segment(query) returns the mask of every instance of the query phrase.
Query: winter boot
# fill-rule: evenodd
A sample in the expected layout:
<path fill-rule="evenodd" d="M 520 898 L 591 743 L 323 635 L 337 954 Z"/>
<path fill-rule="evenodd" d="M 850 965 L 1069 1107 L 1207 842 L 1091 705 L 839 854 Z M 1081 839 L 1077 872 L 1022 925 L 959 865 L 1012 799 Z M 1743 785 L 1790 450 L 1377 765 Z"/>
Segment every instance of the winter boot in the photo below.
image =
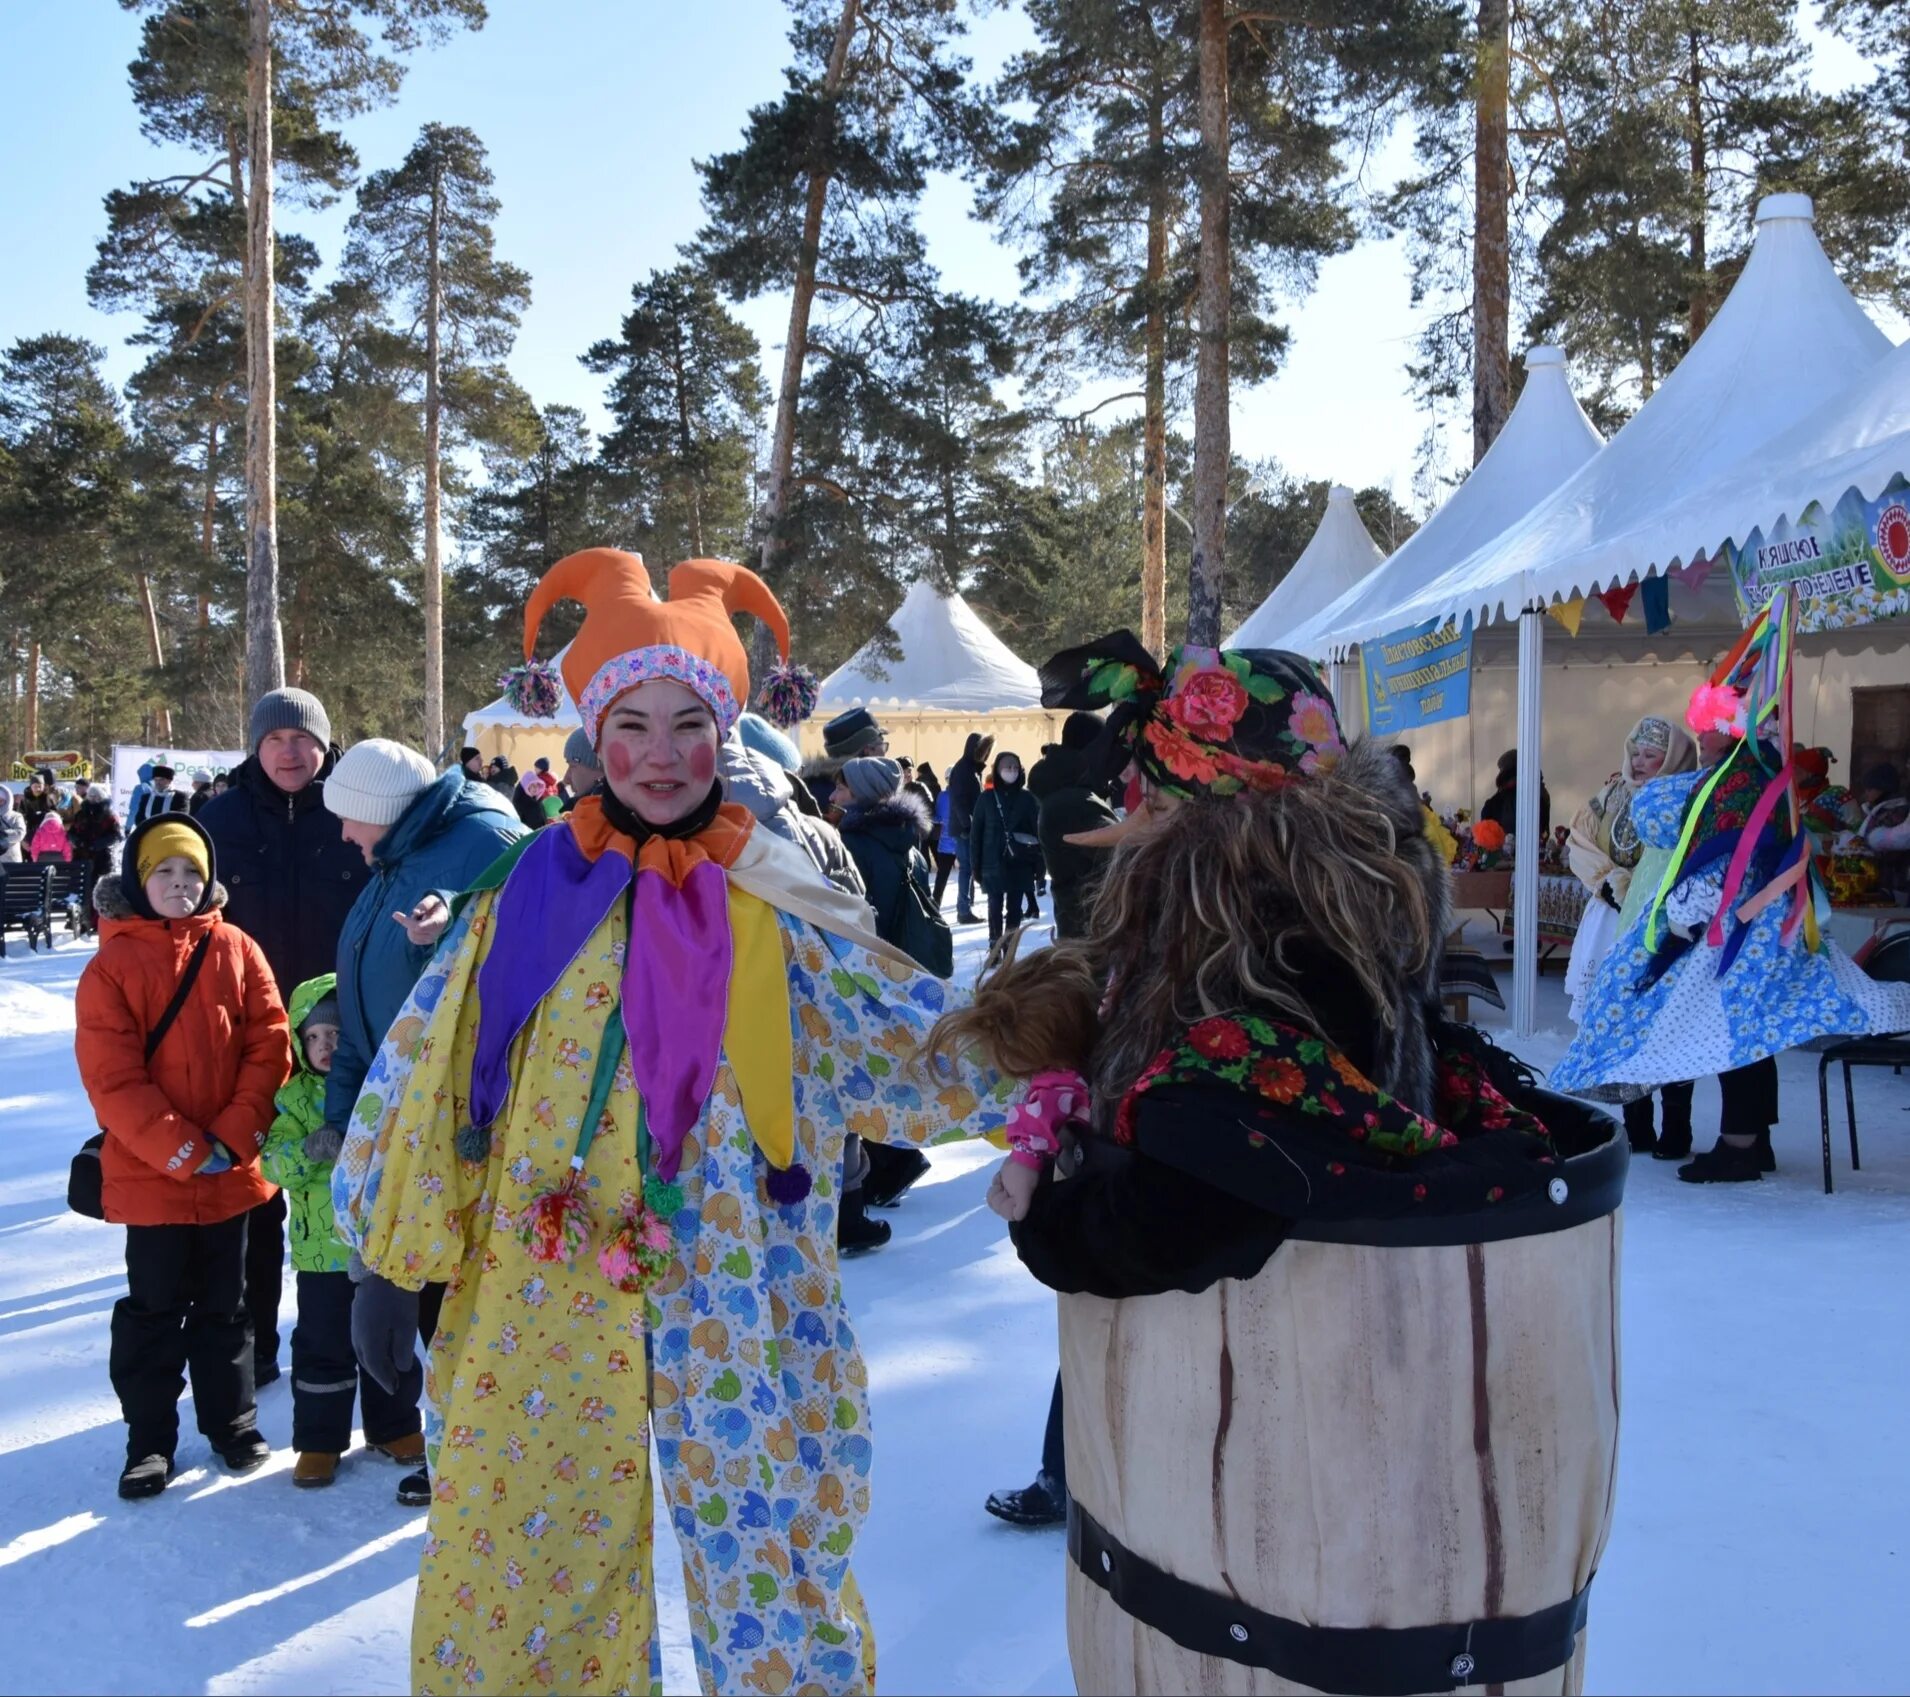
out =
<path fill-rule="evenodd" d="M 1754 1149 L 1760 1172 L 1767 1174 L 1774 1173 L 1777 1169 L 1771 1138 L 1771 1128 L 1766 1127 L 1757 1133 Z"/>
<path fill-rule="evenodd" d="M 1647 1095 L 1623 1105 L 1623 1121 L 1631 1152 L 1638 1155 L 1655 1154 L 1660 1146 L 1653 1125 L 1653 1104 L 1651 1096 Z"/>
<path fill-rule="evenodd" d="M 269 1446 L 255 1428 L 222 1440 L 213 1441 L 213 1449 L 228 1470 L 236 1474 L 245 1474 L 256 1470 L 269 1459 L 271 1452 Z"/>
<path fill-rule="evenodd" d="M 405 1435 L 383 1443 L 369 1442 L 367 1447 L 408 1468 L 417 1468 L 423 1464 L 425 1457 L 425 1442 L 421 1432 Z"/>
<path fill-rule="evenodd" d="M 1698 1155 L 1678 1171 L 1678 1178 L 1689 1183 L 1740 1182 L 1761 1180 L 1762 1173 L 1756 1147 L 1744 1149 L 1731 1146 L 1721 1139 L 1713 1148 Z"/>
<path fill-rule="evenodd" d="M 887 1222 L 870 1219 L 866 1212 L 866 1193 L 862 1189 L 843 1195 L 838 1224 L 838 1255 L 849 1256 L 863 1254 L 882 1247 L 889 1242 L 893 1230 Z"/>
<path fill-rule="evenodd" d="M 1068 1494 L 1044 1469 L 1030 1486 L 990 1494 L 985 1506 L 988 1512 L 1007 1523 L 1020 1527 L 1037 1528 L 1063 1524 L 1067 1520 Z"/>
<path fill-rule="evenodd" d="M 303 1452 L 297 1455 L 292 1474 L 292 1484 L 302 1488 L 319 1488 L 329 1486 L 335 1482 L 340 1459 L 339 1454 L 323 1452 Z"/>
<path fill-rule="evenodd" d="M 1678 1126 L 1671 1123 L 1669 1121 L 1657 1138 L 1652 1153 L 1656 1159 L 1667 1161 L 1682 1161 L 1690 1157 L 1692 1148 L 1692 1133 L 1688 1123 Z"/>
<path fill-rule="evenodd" d="M 172 1456 L 155 1453 L 129 1457 L 118 1481 L 118 1496 L 125 1500 L 140 1500 L 160 1495 L 175 1474 Z"/>
<path fill-rule="evenodd" d="M 427 1507 L 431 1500 L 431 1485 L 428 1469 L 421 1467 L 406 1475 L 399 1483 L 396 1493 L 396 1500 L 402 1507 Z"/>
<path fill-rule="evenodd" d="M 867 1207 L 891 1208 L 897 1205 L 905 1194 L 930 1168 L 931 1162 L 919 1150 L 909 1147 L 891 1147 L 879 1144 L 865 1144 L 865 1153 L 870 1164 L 869 1175 L 861 1189 Z"/>

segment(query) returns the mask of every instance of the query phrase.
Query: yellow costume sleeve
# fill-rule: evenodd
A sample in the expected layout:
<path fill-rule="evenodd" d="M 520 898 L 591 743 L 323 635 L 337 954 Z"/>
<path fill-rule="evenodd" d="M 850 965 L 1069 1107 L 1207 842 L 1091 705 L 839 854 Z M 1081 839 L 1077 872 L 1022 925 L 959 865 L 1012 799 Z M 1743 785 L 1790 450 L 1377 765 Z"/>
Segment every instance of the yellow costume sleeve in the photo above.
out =
<path fill-rule="evenodd" d="M 481 1162 L 460 1158 L 456 1136 L 465 1119 L 478 1012 L 475 977 L 489 946 L 494 891 L 486 891 L 466 907 L 407 999 L 367 1073 L 333 1176 L 334 1210 L 339 1229 L 371 1270 L 408 1289 L 449 1281 L 465 1255 L 488 1235 L 495 1188 L 489 1168 L 501 1145 L 495 1137 Z"/>

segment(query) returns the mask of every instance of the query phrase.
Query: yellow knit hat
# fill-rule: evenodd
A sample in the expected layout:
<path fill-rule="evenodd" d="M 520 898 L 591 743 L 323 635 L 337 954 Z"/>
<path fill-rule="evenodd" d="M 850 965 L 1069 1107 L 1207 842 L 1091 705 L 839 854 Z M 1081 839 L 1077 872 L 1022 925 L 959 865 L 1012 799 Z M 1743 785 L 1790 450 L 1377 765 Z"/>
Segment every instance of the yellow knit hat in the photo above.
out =
<path fill-rule="evenodd" d="M 194 865 L 203 879 L 210 879 L 210 864 L 204 840 L 197 830 L 182 822 L 168 820 L 153 826 L 140 836 L 136 861 L 137 878 L 143 886 L 163 861 L 174 857 L 183 857 Z"/>

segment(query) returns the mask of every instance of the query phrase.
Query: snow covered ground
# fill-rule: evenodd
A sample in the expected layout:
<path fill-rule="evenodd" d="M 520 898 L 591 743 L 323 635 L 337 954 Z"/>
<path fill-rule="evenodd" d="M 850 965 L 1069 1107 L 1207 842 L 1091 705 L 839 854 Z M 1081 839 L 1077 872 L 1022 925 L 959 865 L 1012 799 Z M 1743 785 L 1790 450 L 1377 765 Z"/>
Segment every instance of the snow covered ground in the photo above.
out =
<path fill-rule="evenodd" d="M 1589 1681 L 1594 1692 L 1887 1691 L 1910 1687 L 1898 1610 L 1910 1589 L 1910 1478 L 1897 1425 L 1910 1405 L 1910 1080 L 1866 1072 L 1856 1085 L 1866 1167 L 1852 1175 L 1838 1120 L 1838 1193 L 1820 1194 L 1814 1058 L 1785 1060 L 1778 1176 L 1751 1187 L 1694 1190 L 1657 1162 L 1634 1165 L 1625 1229 L 1625 1428 L 1616 1527 L 1593 1597 Z M 65 1165 L 92 1126 L 72 1061 L 72 992 L 91 949 L 67 941 L 51 957 L 14 950 L 0 967 L 0 1596 L 13 1626 L 0 1665 L 0 1691 L 404 1691 L 410 1600 L 424 1516 L 394 1506 L 392 1466 L 354 1455 L 330 1492 L 293 1493 L 285 1449 L 260 1474 L 234 1481 L 210 1466 L 202 1440 L 182 1438 L 180 1479 L 156 1504 L 122 1505 L 113 1494 L 123 1438 L 107 1376 L 108 1315 L 121 1287 L 121 1233 L 65 1212 Z M 889 1217 L 895 1241 L 844 1272 L 870 1366 L 878 1444 L 875 1508 L 857 1556 L 889 1691 L 1057 1692 L 1071 1689 L 1062 1623 L 1062 1536 L 1012 1532 L 983 1514 L 985 1493 L 1032 1477 L 1053 1370 L 1053 1303 L 1020 1269 L 983 1197 L 992 1153 L 956 1147 Z M 678 1580 L 664 1561 L 668 1690 L 693 1691 Z M 279 1447 L 289 1440 L 290 1391 L 283 1380 L 261 1396 L 262 1430 Z M 1557 1030 L 1524 1047 L 1535 1063 L 1555 1059 L 1566 1038 Z M 1543 985 L 1547 1023 L 1564 1025 L 1557 977 Z M 1698 1094 L 1701 1133 L 1715 1120 L 1716 1089 Z M 973 971 L 978 941 L 963 933 L 963 969 Z"/>

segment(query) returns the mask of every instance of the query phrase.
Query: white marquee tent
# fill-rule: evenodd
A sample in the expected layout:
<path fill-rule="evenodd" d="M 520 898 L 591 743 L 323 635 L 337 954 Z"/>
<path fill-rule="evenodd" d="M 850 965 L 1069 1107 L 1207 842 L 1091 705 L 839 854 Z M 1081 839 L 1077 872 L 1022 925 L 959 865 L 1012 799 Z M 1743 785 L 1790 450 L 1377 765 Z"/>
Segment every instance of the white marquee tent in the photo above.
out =
<path fill-rule="evenodd" d="M 1291 634 L 1370 576 L 1386 557 L 1361 522 L 1352 488 L 1338 484 L 1331 486 L 1321 520 L 1304 550 L 1275 588 L 1224 643 L 1226 648 L 1292 648 Z"/>
<path fill-rule="evenodd" d="M 889 732 L 891 751 L 945 767 L 959 755 L 967 735 L 974 731 L 995 736 L 998 749 L 1013 746 L 1030 761 L 1052 734 L 1056 718 L 1041 707 L 1037 672 L 996 636 L 959 594 L 944 597 L 926 580 L 917 580 L 888 624 L 897 654 L 891 659 L 872 641 L 821 683 L 817 713 L 802 727 L 805 753 L 821 753 L 823 722 L 854 706 L 867 707 Z"/>

